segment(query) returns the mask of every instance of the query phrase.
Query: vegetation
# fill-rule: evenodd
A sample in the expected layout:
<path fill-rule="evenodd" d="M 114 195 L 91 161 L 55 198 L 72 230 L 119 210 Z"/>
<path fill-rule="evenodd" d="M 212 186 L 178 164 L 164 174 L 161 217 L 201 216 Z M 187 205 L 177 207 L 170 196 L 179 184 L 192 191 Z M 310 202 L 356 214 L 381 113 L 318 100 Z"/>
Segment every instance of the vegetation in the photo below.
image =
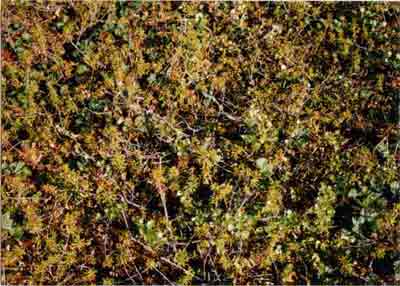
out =
<path fill-rule="evenodd" d="M 2 117 L 1 136 L 2 264 L 8 284 L 267 284 L 365 284 L 400 283 L 400 181 L 399 90 L 400 84 L 399 5 L 384 3 L 329 3 L 211 2 L 11 1 L 2 1 Z"/>

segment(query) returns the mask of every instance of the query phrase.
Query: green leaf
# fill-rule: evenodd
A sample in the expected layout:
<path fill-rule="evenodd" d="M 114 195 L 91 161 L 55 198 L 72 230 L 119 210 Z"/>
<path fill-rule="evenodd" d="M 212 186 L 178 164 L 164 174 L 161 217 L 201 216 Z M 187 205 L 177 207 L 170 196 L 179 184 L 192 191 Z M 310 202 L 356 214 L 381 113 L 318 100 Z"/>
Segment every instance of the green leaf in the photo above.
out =
<path fill-rule="evenodd" d="M 79 64 L 76 70 L 76 73 L 79 75 L 81 75 L 87 72 L 88 70 L 89 72 L 89 68 L 85 65 L 83 64 Z"/>
<path fill-rule="evenodd" d="M 348 194 L 349 197 L 351 198 L 355 198 L 359 196 L 359 194 L 357 190 L 358 189 L 352 188 Z"/>
<path fill-rule="evenodd" d="M 32 40 L 32 36 L 28 33 L 26 33 L 26 32 L 22 34 L 21 38 L 26 42 L 30 42 Z"/>
<path fill-rule="evenodd" d="M 16 226 L 11 232 L 15 239 L 17 240 L 21 240 L 24 233 L 23 227 L 21 226 Z"/>
<path fill-rule="evenodd" d="M 256 165 L 257 167 L 261 172 L 262 173 L 266 175 L 270 175 L 272 172 L 272 166 L 269 164 L 267 159 L 263 158 L 258 158 L 256 161 Z"/>
<path fill-rule="evenodd" d="M 2 214 L 1 225 L 1 229 L 9 231 L 11 234 L 13 230 L 13 222 L 11 218 L 10 217 L 10 213 L 7 212 L 7 213 Z"/>

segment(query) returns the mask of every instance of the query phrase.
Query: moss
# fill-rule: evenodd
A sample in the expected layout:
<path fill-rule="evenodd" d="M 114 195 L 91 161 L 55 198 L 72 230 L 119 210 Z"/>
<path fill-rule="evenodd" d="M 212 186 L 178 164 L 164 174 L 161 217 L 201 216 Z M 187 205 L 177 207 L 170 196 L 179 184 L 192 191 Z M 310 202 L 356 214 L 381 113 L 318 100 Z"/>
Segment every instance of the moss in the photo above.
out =
<path fill-rule="evenodd" d="M 1 141 L 2 258 L 7 284 L 284 284 L 394 284 L 400 282 L 398 235 L 400 212 L 399 98 L 398 5 L 382 3 L 171 2 L 111 1 L 51 2 L 5 1 L 2 11 L 2 112 Z"/>

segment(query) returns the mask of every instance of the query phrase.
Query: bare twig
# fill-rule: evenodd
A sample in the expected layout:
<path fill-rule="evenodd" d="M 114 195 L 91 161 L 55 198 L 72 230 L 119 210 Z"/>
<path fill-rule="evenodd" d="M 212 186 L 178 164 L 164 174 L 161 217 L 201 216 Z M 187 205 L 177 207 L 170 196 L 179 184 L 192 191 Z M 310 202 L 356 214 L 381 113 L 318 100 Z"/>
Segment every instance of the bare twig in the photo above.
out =
<path fill-rule="evenodd" d="M 157 256 L 157 252 L 154 250 L 149 246 L 137 239 L 133 237 L 132 232 L 131 234 L 130 229 L 128 221 L 124 211 L 122 211 L 122 213 L 124 220 L 125 224 L 130 235 L 130 239 L 136 243 L 142 246 L 144 250 L 151 253 L 153 255 Z M 200 278 L 196 276 L 191 272 L 174 262 L 164 257 L 160 257 L 159 259 L 164 262 L 182 271 L 186 274 L 190 275 L 198 279 Z"/>
<path fill-rule="evenodd" d="M 154 267 L 154 270 L 158 273 L 171 285 L 178 285 L 169 280 L 167 276 L 165 274 L 158 270 L 158 268 Z"/>

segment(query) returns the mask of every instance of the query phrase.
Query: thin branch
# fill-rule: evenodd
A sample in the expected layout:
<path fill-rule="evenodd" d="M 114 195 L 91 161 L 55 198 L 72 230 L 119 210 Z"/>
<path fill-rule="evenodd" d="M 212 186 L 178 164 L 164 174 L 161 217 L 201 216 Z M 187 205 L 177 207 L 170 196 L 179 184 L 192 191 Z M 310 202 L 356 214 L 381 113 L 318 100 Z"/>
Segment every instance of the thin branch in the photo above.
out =
<path fill-rule="evenodd" d="M 158 273 L 171 285 L 178 285 L 169 280 L 167 276 L 156 268 L 155 266 L 154 269 L 157 273 Z"/>

